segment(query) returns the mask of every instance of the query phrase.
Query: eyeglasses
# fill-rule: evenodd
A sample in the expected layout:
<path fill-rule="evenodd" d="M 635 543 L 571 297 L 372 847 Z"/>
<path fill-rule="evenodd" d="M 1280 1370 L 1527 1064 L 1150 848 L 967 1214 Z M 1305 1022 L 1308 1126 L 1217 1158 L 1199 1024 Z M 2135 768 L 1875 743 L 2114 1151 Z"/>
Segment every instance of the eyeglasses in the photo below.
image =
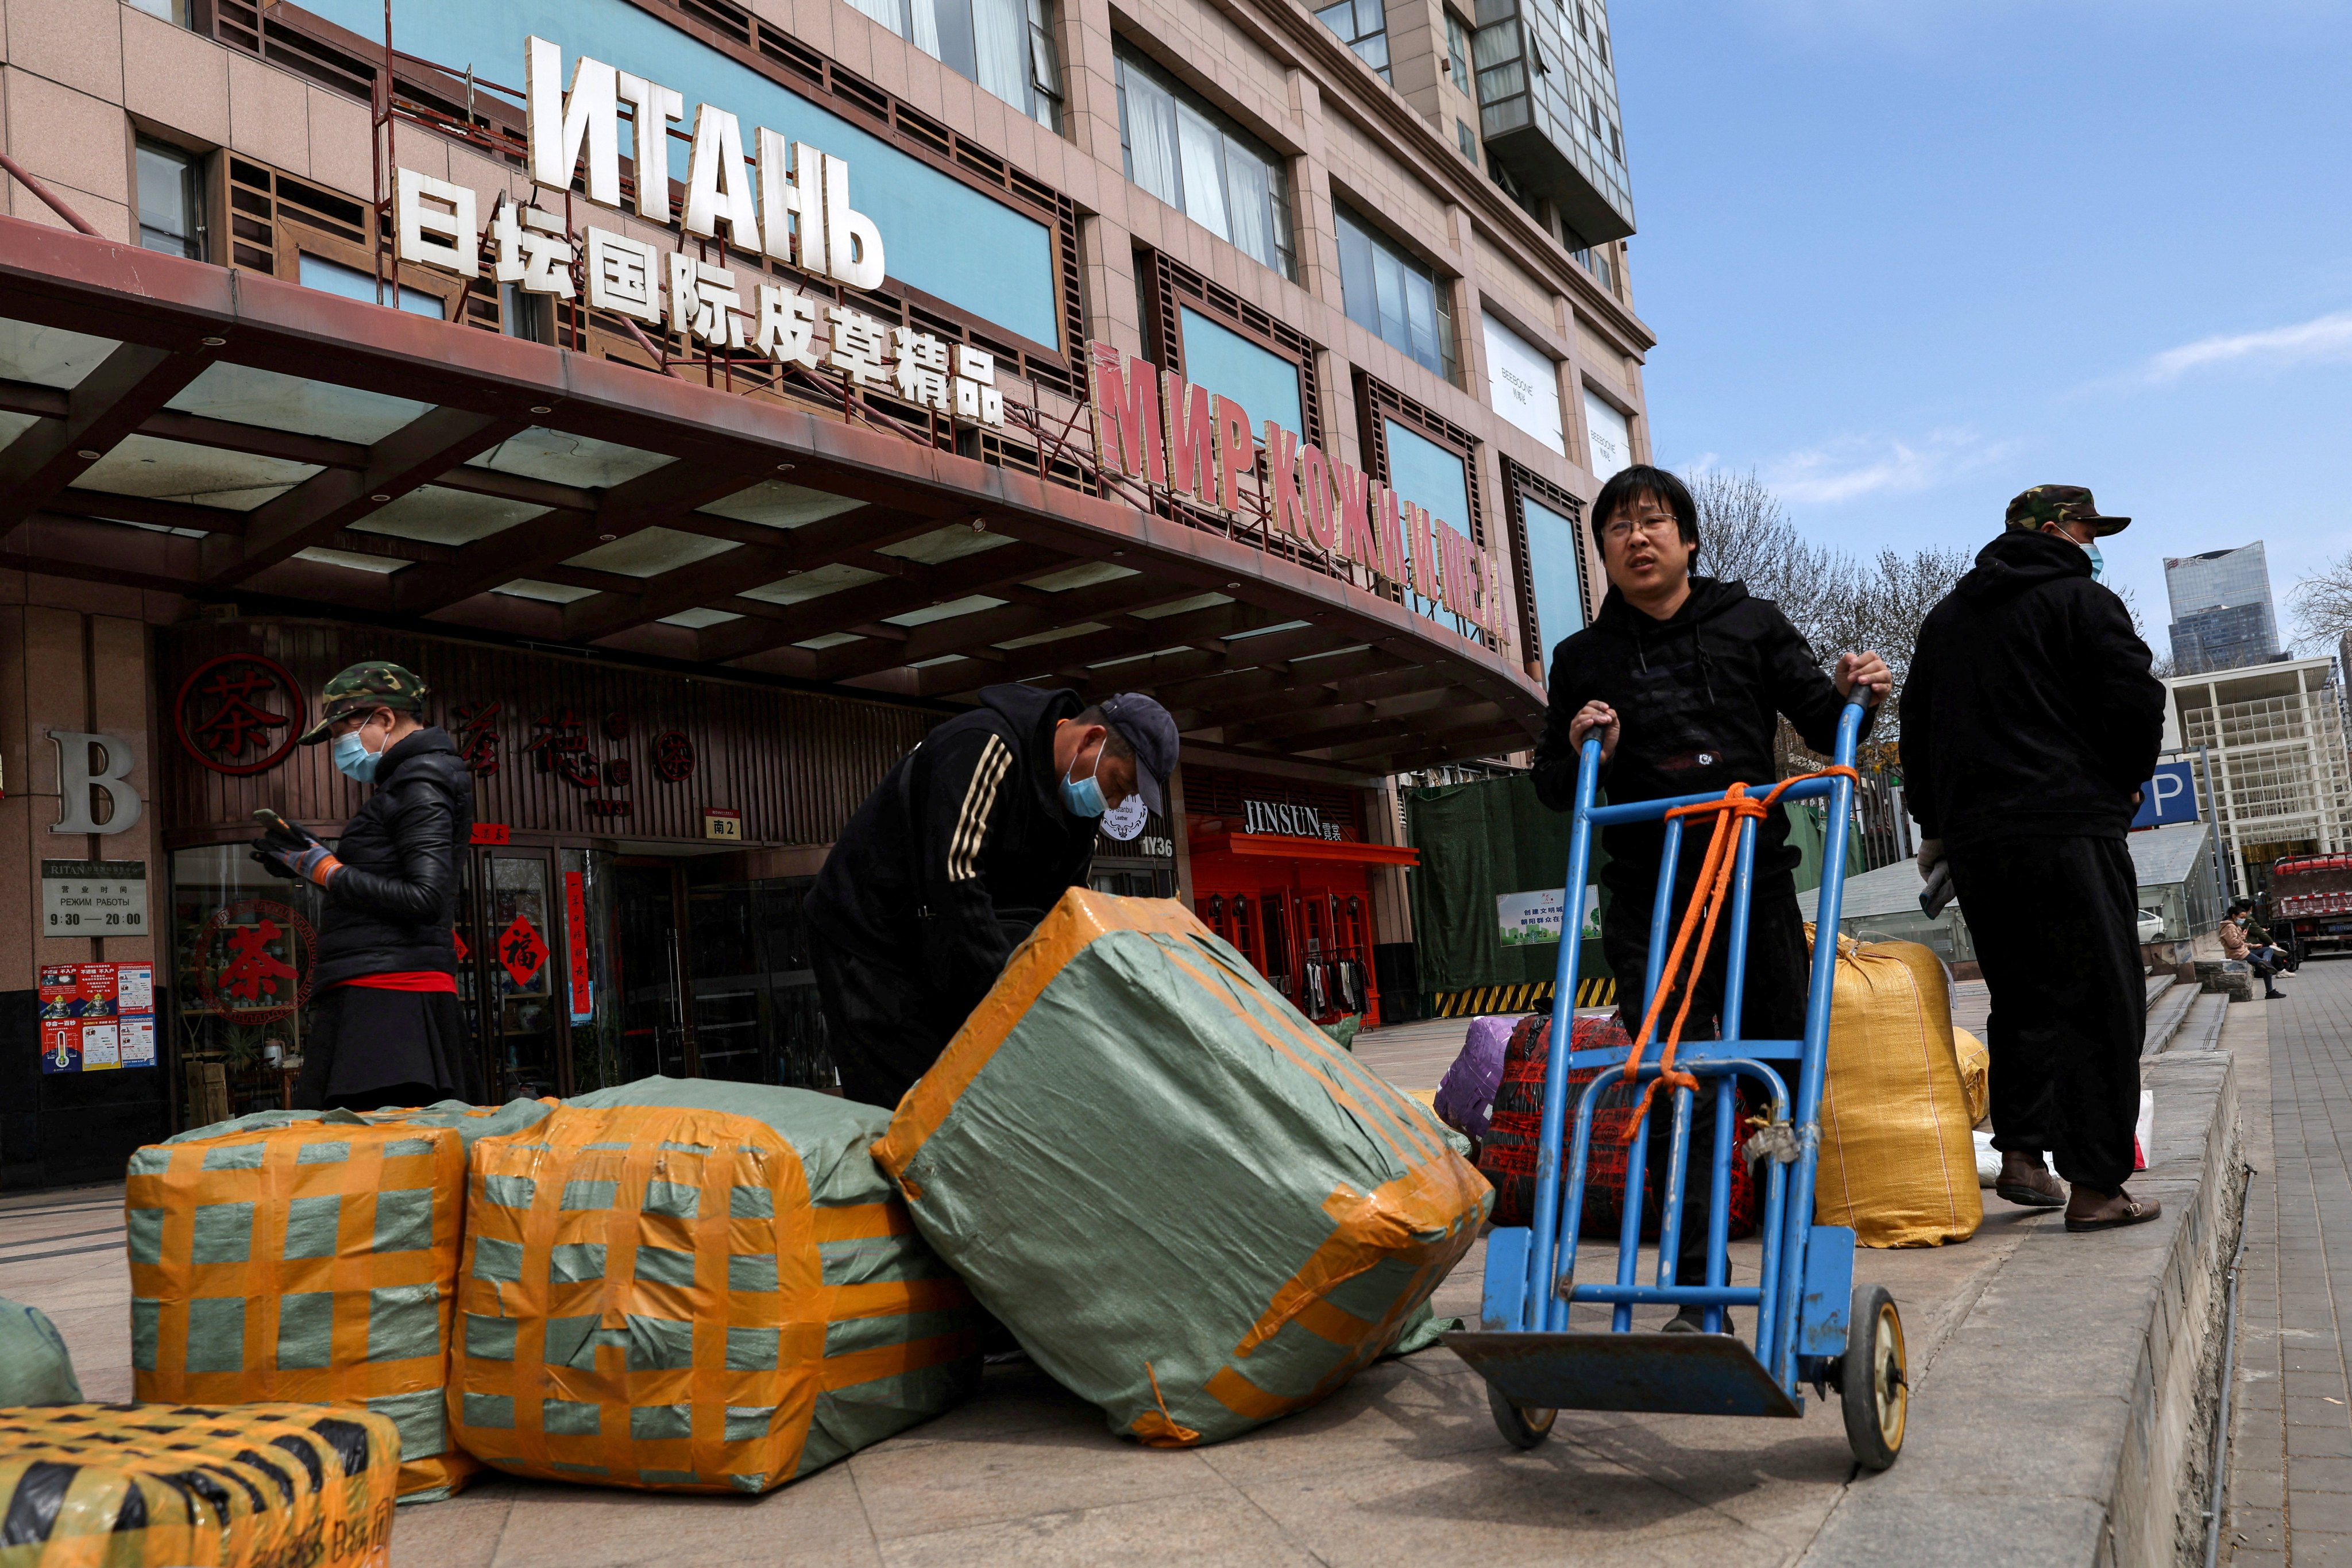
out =
<path fill-rule="evenodd" d="M 1671 514 L 1639 520 L 1622 518 L 1613 519 L 1601 528 L 1602 539 L 1614 542 L 1625 541 L 1637 531 L 1654 537 L 1663 536 L 1665 532 L 1678 528 L 1678 520 Z"/>

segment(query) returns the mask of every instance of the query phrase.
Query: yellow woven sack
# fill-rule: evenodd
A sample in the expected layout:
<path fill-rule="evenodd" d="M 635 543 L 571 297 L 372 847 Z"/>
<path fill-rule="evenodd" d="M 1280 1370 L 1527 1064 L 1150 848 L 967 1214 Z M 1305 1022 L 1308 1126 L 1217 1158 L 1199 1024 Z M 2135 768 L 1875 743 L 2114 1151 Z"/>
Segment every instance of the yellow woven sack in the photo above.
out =
<path fill-rule="evenodd" d="M 1969 1030 L 1954 1026 L 1953 1033 L 1956 1054 L 1965 1089 L 1972 1127 L 1983 1121 L 1990 1111 L 1990 1058 L 1988 1047 Z"/>
<path fill-rule="evenodd" d="M 0 1563 L 11 1568 L 379 1568 L 388 1563 L 400 1447 L 392 1422 L 380 1415 L 309 1405 L 259 1404 L 236 1407 L 81 1405 L 0 1409 Z"/>
<path fill-rule="evenodd" d="M 1909 942 L 1861 944 L 1841 936 L 1838 946 L 1816 1191 L 1816 1222 L 1853 1226 L 1862 1245 L 1882 1247 L 1935 1246 L 1971 1237 L 1983 1217 L 1970 1130 L 1974 1121 L 1955 1050 L 1947 974 L 1933 950 Z"/>
<path fill-rule="evenodd" d="M 977 1335 L 969 1293 L 915 1233 L 904 1205 L 866 1153 L 887 1113 L 824 1095 L 756 1086 L 703 1085 L 765 1107 L 758 1117 L 685 1105 L 565 1106 L 535 1129 L 474 1145 L 461 1295 L 462 1346 L 453 1362 L 449 1415 L 459 1443 L 475 1457 L 515 1475 L 663 1490 L 761 1493 L 960 1402 L 977 1383 Z M 656 1079 L 599 1096 L 682 1094 L 697 1087 Z"/>
<path fill-rule="evenodd" d="M 460 1133 L 443 1127 L 306 1121 L 145 1147 L 130 1160 L 125 1202 L 131 1279 L 134 1387 L 138 1399 L 169 1404 L 241 1405 L 263 1401 L 306 1401 L 360 1406 L 392 1419 L 399 1432 L 399 1493 L 422 1500 L 455 1491 L 479 1468 L 450 1444 L 443 1410 L 467 1165 Z"/>

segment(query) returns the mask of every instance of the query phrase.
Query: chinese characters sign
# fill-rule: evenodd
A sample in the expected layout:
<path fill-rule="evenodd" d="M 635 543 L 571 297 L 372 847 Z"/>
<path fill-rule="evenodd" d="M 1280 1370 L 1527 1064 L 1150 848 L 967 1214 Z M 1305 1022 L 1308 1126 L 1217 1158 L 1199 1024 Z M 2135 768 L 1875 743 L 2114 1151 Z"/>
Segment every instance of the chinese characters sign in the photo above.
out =
<path fill-rule="evenodd" d="M 313 929 L 295 909 L 272 898 L 247 898 L 225 904 L 198 931 L 184 961 L 184 981 L 199 1003 L 226 1021 L 239 1025 L 273 1023 L 290 1016 L 309 999 L 315 943 Z"/>
<path fill-rule="evenodd" d="M 517 991 L 526 991 L 546 963 L 550 951 L 543 937 L 527 916 L 518 914 L 497 939 L 496 956 Z"/>
<path fill-rule="evenodd" d="M 284 667 L 260 655 L 234 654 L 215 658 L 202 665 L 183 683 L 173 708 L 173 724 L 182 746 L 204 766 L 225 774 L 249 775 L 277 765 L 291 751 L 304 727 L 305 709 L 299 688 Z"/>

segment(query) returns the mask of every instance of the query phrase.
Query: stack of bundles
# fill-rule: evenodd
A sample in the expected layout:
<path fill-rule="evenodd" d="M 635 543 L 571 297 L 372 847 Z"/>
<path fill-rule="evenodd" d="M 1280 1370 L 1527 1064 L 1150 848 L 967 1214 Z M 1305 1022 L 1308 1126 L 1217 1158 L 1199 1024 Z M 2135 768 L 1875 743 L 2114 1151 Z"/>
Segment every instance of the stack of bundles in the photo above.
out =
<path fill-rule="evenodd" d="M 1828 1056 L 1828 1079 L 1821 1108 L 1821 1143 L 1815 1207 L 1818 1224 L 1852 1226 L 1863 1245 L 1881 1247 L 1932 1246 L 1969 1238 L 1982 1221 L 1982 1206 L 1971 1128 L 1975 1118 L 1956 1053 L 1947 973 L 1933 950 L 1909 942 L 1862 944 L 1840 936 Z"/>
<path fill-rule="evenodd" d="M 1510 1036 L 1487 1134 L 1481 1147 L 1479 1167 L 1496 1187 L 1495 1222 L 1506 1226 L 1531 1225 L 1550 1028 L 1549 1016 L 1536 1014 L 1519 1021 Z M 1621 1232 L 1629 1147 L 1625 1141 L 1640 1092 L 1619 1082 L 1603 1090 L 1593 1117 L 1580 1234 L 1596 1239 L 1615 1238 Z M 1728 1235 L 1735 1239 L 1752 1234 L 1759 1223 L 1763 1192 L 1748 1162 L 1735 1160 L 1731 1172 Z M 1572 1051 L 1589 1051 L 1625 1047 L 1631 1042 L 1618 1016 L 1576 1016 L 1572 1027 Z M 1664 1183 L 1658 1163 L 1645 1155 L 1643 1237 L 1654 1242 L 1662 1229 Z M 1573 1141 L 1575 1107 L 1600 1069 L 1580 1068 L 1569 1074 L 1563 1132 L 1563 1167 Z M 1741 1082 L 1738 1101 L 1745 1116 L 1761 1103 L 1748 1081 Z M 1704 1172 L 1713 1152 L 1695 1147 L 1691 1168 Z M 1663 1095 L 1654 1105 L 1654 1114 L 1671 1104 Z"/>
<path fill-rule="evenodd" d="M 0 1561 L 14 1568 L 165 1568 L 201 1563 L 225 1568 L 377 1568 L 388 1563 L 400 1444 L 392 1421 L 365 1412 L 323 1410 L 313 1405 L 254 1405 L 233 1408 L 82 1405 L 0 1410 Z"/>
<path fill-rule="evenodd" d="M 486 1133 L 514 1131 L 547 1115 L 547 1103 L 520 1100 L 498 1109 L 450 1103 L 407 1112 L 264 1112 L 138 1150 L 129 1163 L 125 1205 L 131 1275 L 134 1389 L 141 1401 L 212 1405 L 288 1399 L 361 1406 L 390 1418 L 399 1430 L 399 1492 L 408 1501 L 448 1497 L 479 1468 L 450 1445 L 444 1403 L 469 1141 Z"/>
<path fill-rule="evenodd" d="M 458 1440 L 472 1455 L 515 1475 L 667 1490 L 761 1493 L 956 1405 L 978 1384 L 977 1327 L 969 1294 L 914 1233 L 904 1207 L 866 1152 L 888 1121 L 885 1111 L 802 1089 L 658 1078 L 581 1097 L 530 1131 L 474 1147 L 452 1412 Z"/>
<path fill-rule="evenodd" d="M 1116 898 L 1079 889 L 1068 892 L 1010 960 L 992 992 L 901 1104 L 874 1155 L 898 1181 L 919 1229 L 1045 1371 L 1105 1410 L 1110 1428 L 1162 1447 L 1220 1440 L 1322 1398 L 1395 1343 L 1476 1236 L 1489 1192 L 1428 1110 L 1399 1092 L 1299 1016 L 1249 963 L 1172 900 Z"/>

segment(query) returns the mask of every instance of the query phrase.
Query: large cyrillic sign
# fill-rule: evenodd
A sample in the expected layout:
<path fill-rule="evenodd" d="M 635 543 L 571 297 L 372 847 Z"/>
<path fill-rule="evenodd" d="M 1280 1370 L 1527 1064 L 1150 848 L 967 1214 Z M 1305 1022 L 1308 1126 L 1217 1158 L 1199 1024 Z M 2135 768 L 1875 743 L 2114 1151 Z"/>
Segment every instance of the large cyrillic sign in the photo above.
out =
<path fill-rule="evenodd" d="M 1327 453 L 1270 419 L 1256 428 L 1243 405 L 1100 342 L 1088 342 L 1089 379 L 1098 464 L 1106 472 L 1171 492 L 1187 503 L 1293 537 L 1330 559 L 1362 566 L 1377 579 L 1488 633 L 1506 650 L 1517 638 L 1498 559 L 1418 504 L 1402 498 L 1390 485 Z"/>

